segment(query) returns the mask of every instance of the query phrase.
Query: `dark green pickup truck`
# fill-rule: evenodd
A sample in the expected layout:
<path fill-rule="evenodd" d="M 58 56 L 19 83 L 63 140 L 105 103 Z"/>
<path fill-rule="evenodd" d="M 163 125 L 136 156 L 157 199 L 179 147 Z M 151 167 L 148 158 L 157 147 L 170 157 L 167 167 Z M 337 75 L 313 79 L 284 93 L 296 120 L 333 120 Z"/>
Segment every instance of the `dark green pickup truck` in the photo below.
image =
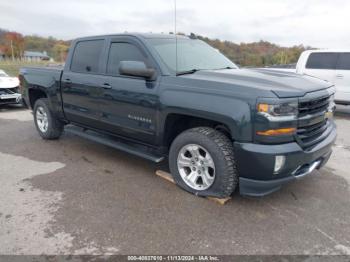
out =
<path fill-rule="evenodd" d="M 22 93 L 27 105 L 33 109 L 34 120 L 39 134 L 45 139 L 58 139 L 64 130 L 148 159 L 158 163 L 168 157 L 170 170 L 177 184 L 186 190 L 198 195 L 223 197 L 230 196 L 238 186 L 241 194 L 256 196 L 261 196 L 277 190 L 285 183 L 305 176 L 322 167 L 330 157 L 332 145 L 336 137 L 336 131 L 332 116 L 335 89 L 330 83 L 306 76 L 274 71 L 241 69 L 215 49 L 194 37 L 147 34 L 122 34 L 81 38 L 73 41 L 64 68 L 21 68 L 20 75 Z"/>

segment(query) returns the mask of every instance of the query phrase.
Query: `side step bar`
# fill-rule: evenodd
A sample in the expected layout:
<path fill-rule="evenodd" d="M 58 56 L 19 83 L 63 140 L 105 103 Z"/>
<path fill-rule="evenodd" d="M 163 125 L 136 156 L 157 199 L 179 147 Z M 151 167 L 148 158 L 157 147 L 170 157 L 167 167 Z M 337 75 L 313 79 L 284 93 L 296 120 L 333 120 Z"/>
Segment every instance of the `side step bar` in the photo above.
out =
<path fill-rule="evenodd" d="M 148 152 L 145 146 L 141 146 L 130 143 L 123 142 L 110 136 L 104 135 L 91 130 L 69 125 L 65 127 L 65 131 L 73 134 L 104 145 L 135 155 L 149 160 L 157 163 L 161 162 L 164 158 L 163 156 L 158 156 L 154 153 Z"/>

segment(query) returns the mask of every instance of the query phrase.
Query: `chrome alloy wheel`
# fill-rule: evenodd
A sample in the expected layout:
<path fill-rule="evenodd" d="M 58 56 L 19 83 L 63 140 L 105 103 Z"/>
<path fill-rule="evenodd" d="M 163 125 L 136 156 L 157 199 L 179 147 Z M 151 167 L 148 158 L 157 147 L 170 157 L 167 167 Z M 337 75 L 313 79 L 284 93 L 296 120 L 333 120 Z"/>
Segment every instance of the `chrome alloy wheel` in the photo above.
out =
<path fill-rule="evenodd" d="M 215 178 L 215 165 L 213 160 L 211 156 L 207 150 L 201 146 L 194 144 L 188 144 L 183 147 L 179 152 L 177 160 L 177 165 L 179 173 L 183 180 L 187 185 L 193 189 L 198 190 L 205 190 L 209 188 L 214 182 Z"/>
<path fill-rule="evenodd" d="M 40 131 L 44 133 L 46 133 L 48 129 L 48 118 L 47 114 L 45 110 L 42 106 L 39 106 L 36 111 L 36 119 L 37 125 Z"/>

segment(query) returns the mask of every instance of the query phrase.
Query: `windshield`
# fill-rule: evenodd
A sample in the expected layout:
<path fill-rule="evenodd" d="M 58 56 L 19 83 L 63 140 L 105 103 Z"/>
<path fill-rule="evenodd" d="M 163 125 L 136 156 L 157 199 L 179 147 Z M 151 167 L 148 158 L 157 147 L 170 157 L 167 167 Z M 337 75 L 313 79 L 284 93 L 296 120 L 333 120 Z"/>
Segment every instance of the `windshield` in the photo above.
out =
<path fill-rule="evenodd" d="M 229 68 L 237 68 L 237 66 L 217 50 L 213 48 L 204 42 L 200 40 L 196 39 L 182 39 L 178 38 L 177 43 L 177 53 L 176 50 L 176 43 L 175 39 L 149 39 L 149 41 L 155 49 L 160 56 L 163 61 L 168 67 L 171 71 L 176 72 L 183 72 L 195 69 L 200 70 L 211 70 Z M 177 69 L 176 66 L 176 52 L 177 54 Z"/>

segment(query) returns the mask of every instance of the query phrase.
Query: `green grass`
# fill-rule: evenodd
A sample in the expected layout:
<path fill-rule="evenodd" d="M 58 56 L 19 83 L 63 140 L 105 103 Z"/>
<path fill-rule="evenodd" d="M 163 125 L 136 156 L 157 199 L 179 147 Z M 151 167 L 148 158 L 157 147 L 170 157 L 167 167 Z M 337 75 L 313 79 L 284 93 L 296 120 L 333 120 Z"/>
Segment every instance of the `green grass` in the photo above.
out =
<path fill-rule="evenodd" d="M 0 61 L 0 70 L 4 70 L 5 72 L 11 76 L 18 76 L 20 68 L 26 66 L 44 66 L 53 62 L 40 61 L 42 62 L 36 62 L 18 61 Z"/>

